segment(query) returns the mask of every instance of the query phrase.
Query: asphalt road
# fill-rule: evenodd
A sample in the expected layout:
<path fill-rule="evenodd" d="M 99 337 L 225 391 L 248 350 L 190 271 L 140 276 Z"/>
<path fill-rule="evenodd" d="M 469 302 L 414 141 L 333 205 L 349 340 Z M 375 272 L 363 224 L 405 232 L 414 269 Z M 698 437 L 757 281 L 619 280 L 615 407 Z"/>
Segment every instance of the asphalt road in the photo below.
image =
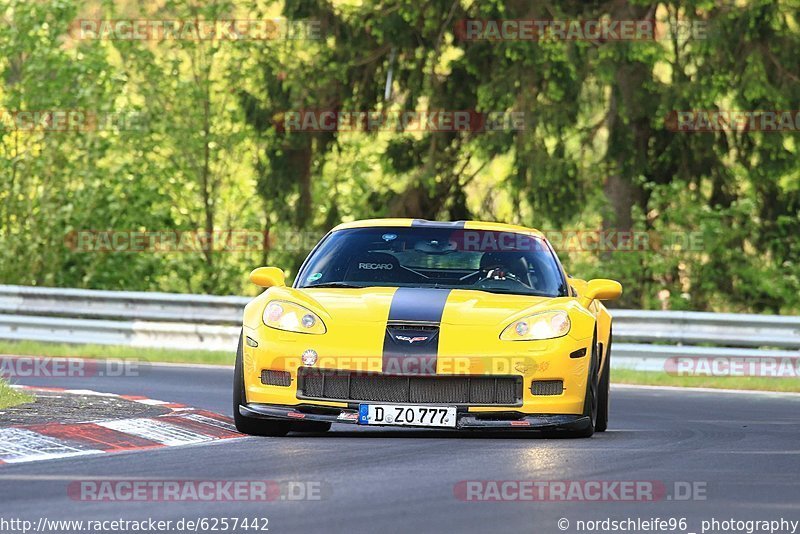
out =
<path fill-rule="evenodd" d="M 324 435 L 291 435 L 284 438 L 247 438 L 202 445 L 2 466 L 0 472 L 0 518 L 114 520 L 268 517 L 270 532 L 536 532 L 578 532 L 578 520 L 687 518 L 687 528 L 671 532 L 700 532 L 701 520 L 800 520 L 800 428 L 800 396 L 622 388 L 613 389 L 610 431 L 585 440 L 543 439 L 530 434 L 456 434 L 448 431 L 376 430 L 341 426 Z M 83 502 L 69 499 L 66 488 L 71 481 L 98 478 L 269 480 L 311 483 L 323 492 L 320 500 L 257 502 Z M 230 369 L 194 369 L 158 366 L 138 377 L 75 379 L 19 379 L 17 383 L 88 389 L 124 394 L 138 394 L 230 414 Z M 522 480 L 546 481 L 652 481 L 664 487 L 672 498 L 652 502 L 632 501 L 466 502 L 455 497 L 454 486 L 464 480 Z M 694 484 L 694 499 L 678 500 L 674 482 Z M 558 528 L 561 517 L 570 521 L 566 531 Z"/>

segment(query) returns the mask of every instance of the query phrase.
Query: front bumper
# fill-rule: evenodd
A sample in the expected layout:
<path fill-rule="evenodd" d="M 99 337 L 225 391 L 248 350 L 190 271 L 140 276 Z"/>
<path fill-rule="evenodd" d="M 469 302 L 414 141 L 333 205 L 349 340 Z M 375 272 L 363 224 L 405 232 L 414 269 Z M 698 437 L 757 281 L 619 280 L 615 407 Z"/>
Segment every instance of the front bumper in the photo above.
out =
<path fill-rule="evenodd" d="M 514 411 L 482 413 L 468 412 L 459 408 L 457 412 L 456 430 L 470 429 L 564 430 L 577 431 L 584 430 L 592 424 L 589 416 L 556 414 L 554 415 L 532 415 Z M 317 405 L 299 405 L 289 406 L 249 403 L 238 408 L 242 416 L 272 420 L 322 422 L 352 424 L 358 424 L 358 408 L 349 408 L 321 407 Z M 445 430 L 451 430 L 446 427 L 418 427 Z M 381 425 L 368 425 L 372 427 Z"/>
<path fill-rule="evenodd" d="M 508 342 L 456 325 L 448 325 L 441 333 L 435 372 L 435 377 L 470 376 L 517 376 L 522 384 L 520 397 L 516 403 L 469 402 L 458 408 L 465 425 L 511 427 L 510 421 L 491 420 L 492 413 L 501 419 L 504 413 L 530 417 L 531 424 L 548 425 L 554 416 L 571 416 L 557 420 L 556 425 L 583 415 L 586 388 L 591 358 L 591 337 L 575 339 L 570 335 L 555 339 L 531 342 Z M 244 326 L 244 335 L 259 343 L 257 347 L 243 345 L 243 370 L 247 406 L 278 406 L 289 407 L 310 406 L 347 412 L 359 398 L 369 402 L 390 404 L 394 401 L 362 396 L 326 396 L 306 395 L 302 388 L 299 373 L 304 366 L 300 356 L 309 348 L 319 353 L 314 368 L 323 371 L 328 370 L 346 373 L 383 374 L 382 346 L 375 345 L 384 340 L 385 323 L 376 322 L 370 331 L 354 335 L 349 331 L 342 332 L 331 330 L 322 337 L 278 331 L 262 325 L 255 329 Z M 532 381 L 562 381 L 563 388 L 560 394 L 535 394 L 532 390 Z M 289 373 L 288 385 L 272 385 L 262 382 L 263 370 Z M 465 413 L 477 416 L 471 424 Z M 440 404 L 458 405 L 463 403 L 439 401 Z M 438 404 L 431 400 L 419 404 Z"/>

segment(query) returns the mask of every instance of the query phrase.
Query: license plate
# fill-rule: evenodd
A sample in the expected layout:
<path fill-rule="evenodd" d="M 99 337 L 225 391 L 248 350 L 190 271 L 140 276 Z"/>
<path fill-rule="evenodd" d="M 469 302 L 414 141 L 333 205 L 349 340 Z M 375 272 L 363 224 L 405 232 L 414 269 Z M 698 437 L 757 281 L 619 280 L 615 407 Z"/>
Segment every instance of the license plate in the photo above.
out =
<path fill-rule="evenodd" d="M 441 427 L 456 427 L 456 407 L 450 406 L 419 406 L 360 404 L 358 423 L 364 425 L 389 425 L 412 426 Z"/>

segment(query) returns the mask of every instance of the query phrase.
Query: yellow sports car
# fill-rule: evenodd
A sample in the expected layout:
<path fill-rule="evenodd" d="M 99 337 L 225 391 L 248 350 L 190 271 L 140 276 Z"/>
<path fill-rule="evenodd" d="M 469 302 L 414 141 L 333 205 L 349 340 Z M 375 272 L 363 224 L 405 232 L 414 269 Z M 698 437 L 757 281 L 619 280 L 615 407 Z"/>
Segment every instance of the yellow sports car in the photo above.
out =
<path fill-rule="evenodd" d="M 439 222 L 413 219 L 377 219 L 340 224 L 327 234 L 304 261 L 291 288 L 285 285 L 283 270 L 273 267 L 256 268 L 250 275 L 251 282 L 268 289 L 246 305 L 235 366 L 233 404 L 236 427 L 246 434 L 276 436 L 292 431 L 319 432 L 328 430 L 332 423 L 473 429 L 546 429 L 584 438 L 607 428 L 612 317 L 600 301 L 614 299 L 623 291 L 619 282 L 605 279 L 585 281 L 567 276 L 549 242 L 539 231 L 518 226 L 485 222 Z"/>

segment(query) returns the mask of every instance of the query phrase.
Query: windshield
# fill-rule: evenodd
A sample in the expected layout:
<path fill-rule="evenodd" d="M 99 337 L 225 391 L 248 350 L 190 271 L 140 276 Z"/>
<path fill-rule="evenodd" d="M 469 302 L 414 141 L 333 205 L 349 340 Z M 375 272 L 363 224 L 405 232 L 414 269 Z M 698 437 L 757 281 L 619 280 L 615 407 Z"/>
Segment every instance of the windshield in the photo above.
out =
<path fill-rule="evenodd" d="M 538 238 L 510 232 L 443 228 L 415 228 L 407 227 L 377 228 L 371 227 L 341 230 L 331 233 L 313 252 L 298 275 L 295 286 L 302 288 L 325 287 L 422 287 L 479 290 L 493 292 L 556 297 L 567 295 L 567 287 L 560 266 L 548 245 Z"/>

